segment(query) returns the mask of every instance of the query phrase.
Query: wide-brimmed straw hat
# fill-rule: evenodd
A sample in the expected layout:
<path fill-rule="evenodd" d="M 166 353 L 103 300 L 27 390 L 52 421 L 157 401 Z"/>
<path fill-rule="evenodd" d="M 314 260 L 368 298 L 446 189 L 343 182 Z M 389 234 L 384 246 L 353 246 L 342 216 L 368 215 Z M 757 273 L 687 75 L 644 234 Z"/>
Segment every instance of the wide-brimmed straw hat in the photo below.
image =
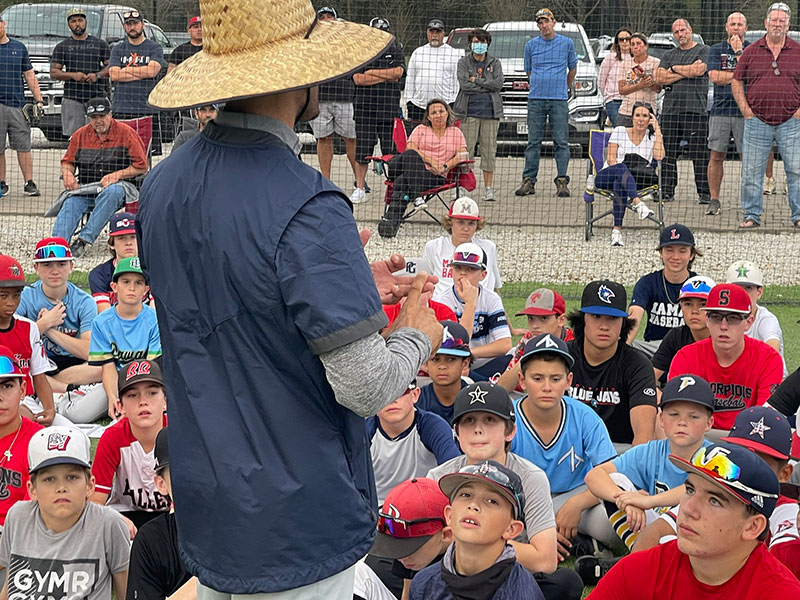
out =
<path fill-rule="evenodd" d="M 199 0 L 204 32 L 203 50 L 180 64 L 158 83 L 149 96 L 149 104 L 162 109 L 179 109 L 306 88 L 335 79 L 355 71 L 379 55 L 392 41 L 391 35 L 376 28 L 344 21 L 316 21 L 316 13 L 310 0 Z"/>

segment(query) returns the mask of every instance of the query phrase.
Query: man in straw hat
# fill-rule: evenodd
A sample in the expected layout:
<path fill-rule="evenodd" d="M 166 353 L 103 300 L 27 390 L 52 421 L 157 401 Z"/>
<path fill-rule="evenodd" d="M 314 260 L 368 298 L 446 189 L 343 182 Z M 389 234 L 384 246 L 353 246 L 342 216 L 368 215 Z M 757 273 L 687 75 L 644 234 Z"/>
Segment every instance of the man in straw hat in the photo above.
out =
<path fill-rule="evenodd" d="M 317 85 L 354 72 L 386 49 L 393 37 L 376 28 L 339 21 L 318 21 L 309 0 L 200 0 L 205 48 L 178 66 L 151 92 L 149 103 L 169 110 L 225 101 L 225 109 L 196 136 L 156 167 L 143 186 L 137 229 L 141 259 L 156 298 L 165 359 L 163 365 L 170 402 L 170 438 L 180 550 L 188 570 L 199 577 L 198 598 L 268 593 L 270 598 L 352 598 L 354 564 L 369 551 L 375 534 L 377 502 L 364 419 L 400 395 L 441 341 L 442 331 L 431 310 L 420 306 L 419 296 L 436 278 L 394 279 L 391 274 L 405 264 L 401 256 L 369 266 L 346 194 L 296 157 L 301 147 L 292 127 L 318 114 Z M 387 324 L 380 301 L 396 302 L 406 294 L 409 298 L 385 340 L 378 332 Z"/>

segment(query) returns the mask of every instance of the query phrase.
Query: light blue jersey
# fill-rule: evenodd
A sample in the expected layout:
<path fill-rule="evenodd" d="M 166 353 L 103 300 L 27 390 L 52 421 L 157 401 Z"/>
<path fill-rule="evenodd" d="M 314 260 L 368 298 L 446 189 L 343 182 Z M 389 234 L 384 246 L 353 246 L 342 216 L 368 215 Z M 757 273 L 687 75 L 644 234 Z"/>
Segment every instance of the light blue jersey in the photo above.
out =
<path fill-rule="evenodd" d="M 92 328 L 89 357 L 90 364 L 101 365 L 113 360 L 118 370 L 122 364 L 139 359 L 153 360 L 161 355 L 161 345 L 156 313 L 152 308 L 145 305 L 135 319 L 125 319 L 119 316 L 116 305 L 103 312 L 95 318 Z"/>
<path fill-rule="evenodd" d="M 654 440 L 644 444 L 632 447 L 613 461 L 617 471 L 626 476 L 638 490 L 645 490 L 651 495 L 665 492 L 673 488 L 684 484 L 688 474 L 674 466 L 668 459 L 670 452 L 670 442 L 666 439 Z M 708 441 L 704 440 L 703 447 L 710 445 Z"/>
<path fill-rule="evenodd" d="M 562 397 L 561 408 L 561 421 L 557 432 L 552 441 L 545 445 L 521 407 L 527 396 L 516 401 L 515 410 L 517 417 L 517 431 L 511 446 L 511 452 L 524 457 L 545 471 L 550 482 L 551 492 L 555 494 L 567 492 L 583 484 L 586 474 L 594 467 L 614 458 L 617 454 L 611 441 L 605 425 L 598 415 L 588 406 L 567 396 Z"/>

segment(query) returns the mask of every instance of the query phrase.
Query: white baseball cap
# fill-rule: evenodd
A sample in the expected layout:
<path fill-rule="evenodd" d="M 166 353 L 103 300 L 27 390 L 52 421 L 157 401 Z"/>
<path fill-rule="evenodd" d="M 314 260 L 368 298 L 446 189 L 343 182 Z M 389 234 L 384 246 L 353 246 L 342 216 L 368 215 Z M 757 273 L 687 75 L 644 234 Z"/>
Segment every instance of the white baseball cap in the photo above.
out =
<path fill-rule="evenodd" d="M 74 464 L 90 469 L 90 441 L 84 432 L 74 427 L 66 426 L 52 426 L 40 430 L 33 435 L 29 443 L 28 450 L 29 472 L 33 473 L 44 468 L 59 464 Z"/>
<path fill-rule="evenodd" d="M 451 218 L 455 218 L 471 220 L 479 220 L 480 218 L 479 209 L 477 203 L 471 198 L 465 196 L 455 200 L 451 206 L 449 211 L 449 215 Z"/>
<path fill-rule="evenodd" d="M 748 284 L 763 287 L 763 274 L 756 264 L 750 261 L 744 260 L 740 260 L 733 263 L 727 270 L 727 283 L 744 284 Z"/>

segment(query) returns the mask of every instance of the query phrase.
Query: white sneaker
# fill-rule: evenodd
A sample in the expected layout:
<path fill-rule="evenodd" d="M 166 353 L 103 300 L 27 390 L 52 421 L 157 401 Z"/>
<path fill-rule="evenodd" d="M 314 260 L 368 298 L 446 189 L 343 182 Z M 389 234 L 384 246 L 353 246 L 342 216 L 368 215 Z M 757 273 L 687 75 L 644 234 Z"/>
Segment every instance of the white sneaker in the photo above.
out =
<path fill-rule="evenodd" d="M 645 220 L 649 216 L 654 214 L 654 211 L 647 206 L 644 201 L 639 200 L 641 201 L 633 206 L 634 211 L 639 215 L 640 220 Z"/>
<path fill-rule="evenodd" d="M 624 246 L 624 243 L 622 235 L 621 230 L 617 229 L 612 229 L 611 238 L 611 246 Z"/>
<path fill-rule="evenodd" d="M 355 187 L 349 198 L 352 204 L 358 204 L 364 202 L 366 199 L 366 194 L 364 189 L 359 188 Z"/>
<path fill-rule="evenodd" d="M 485 187 L 484 192 L 484 200 L 487 201 L 495 201 L 495 197 L 493 191 L 491 187 Z"/>
<path fill-rule="evenodd" d="M 766 177 L 764 182 L 763 193 L 765 195 L 774 195 L 776 192 L 776 184 L 774 178 Z"/>

